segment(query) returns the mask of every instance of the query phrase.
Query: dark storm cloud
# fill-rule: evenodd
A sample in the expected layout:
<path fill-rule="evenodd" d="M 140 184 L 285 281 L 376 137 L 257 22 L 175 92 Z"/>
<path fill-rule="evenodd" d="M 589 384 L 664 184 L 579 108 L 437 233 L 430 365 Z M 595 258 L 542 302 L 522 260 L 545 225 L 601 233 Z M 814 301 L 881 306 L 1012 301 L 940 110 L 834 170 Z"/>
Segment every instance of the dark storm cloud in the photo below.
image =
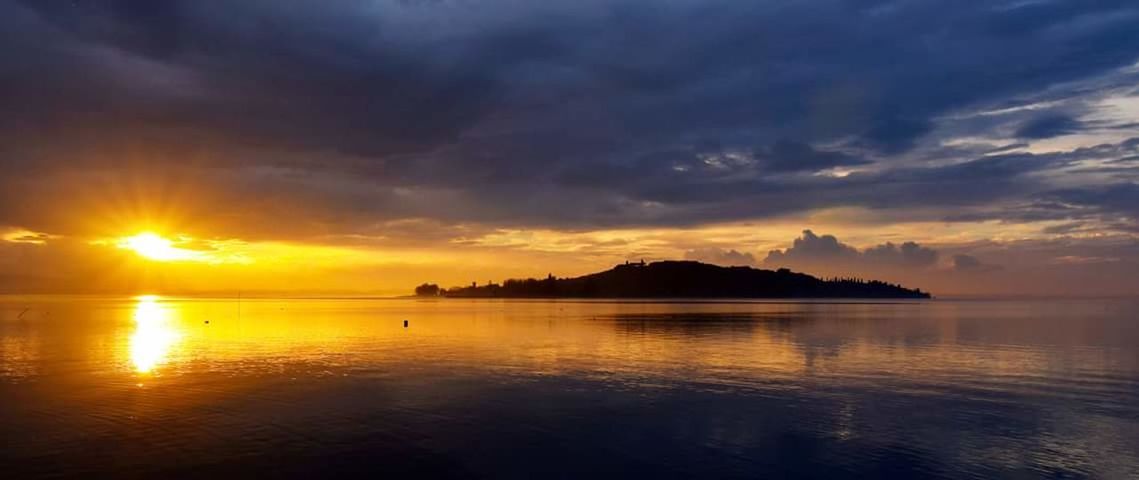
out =
<path fill-rule="evenodd" d="M 295 2 L 237 2 L 227 5 L 188 2 L 35 2 L 27 3 L 36 13 L 23 10 L 17 15 L 48 42 L 42 47 L 34 37 L 13 54 L 42 68 L 24 69 L 5 83 L 6 101 L 27 116 L 18 120 L 35 134 L 58 124 L 65 134 L 111 134 L 107 142 L 128 142 L 137 134 L 155 136 L 158 143 L 186 140 L 180 133 L 207 139 L 277 149 L 305 148 L 378 155 L 417 149 L 449 138 L 475 118 L 497 94 L 486 73 L 460 60 L 436 66 L 415 58 L 419 53 L 386 44 L 366 19 L 352 14 L 361 2 L 345 3 L 343 9 L 321 9 L 315 4 Z"/>
<path fill-rule="evenodd" d="M 566 227 L 641 224 L 683 224 L 768 216 L 835 206 L 943 209 L 934 215 L 991 215 L 996 206 L 1043 200 L 1124 211 L 1127 186 L 1101 194 L 1078 189 L 1047 195 L 1038 174 L 1070 165 L 1075 156 L 964 151 L 950 162 L 927 163 L 946 117 L 975 108 L 1015 108 L 1045 89 L 1055 98 L 1081 94 L 1081 82 L 1103 81 L 1139 59 L 1139 6 L 1131 1 L 1070 2 L 958 1 L 649 2 L 645 1 L 522 2 L 222 1 L 27 1 L 0 4 L 4 61 L 0 66 L 0 165 L 5 169 L 0 224 L 36 226 L 71 206 L 42 194 L 91 184 L 91 178 L 164 176 L 183 180 L 233 225 L 268 235 L 357 233 L 381 221 L 410 218 Z M 1089 129 L 1075 116 L 995 117 L 960 119 L 959 132 L 975 131 L 1013 121 L 1012 138 L 1037 139 Z M 824 173 L 838 167 L 863 170 L 840 179 Z M 294 211 L 295 222 L 259 222 Z"/>
<path fill-rule="evenodd" d="M 1049 197 L 1057 201 L 1075 208 L 1082 208 L 1091 209 L 1099 213 L 1111 213 L 1128 216 L 1132 218 L 1139 218 L 1139 185 L 1132 183 L 1117 183 L 1105 185 L 1055 191 L 1050 193 Z"/>
<path fill-rule="evenodd" d="M 1077 120 L 1069 116 L 1060 114 L 1051 114 L 1032 119 L 1017 130 L 1015 135 L 1020 138 L 1041 139 L 1076 133 L 1081 130 L 1081 123 Z"/>
<path fill-rule="evenodd" d="M 975 165 L 965 164 L 949 168 L 963 175 L 946 175 L 944 179 L 959 178 L 977 190 L 996 188 L 1000 193 L 986 197 L 986 201 L 971 205 L 943 217 L 947 221 L 971 221 L 998 220 L 1020 222 L 1068 220 L 1066 224 L 1044 227 L 1043 232 L 1054 234 L 1110 230 L 1133 232 L 1139 228 L 1139 179 L 1134 168 L 1128 166 L 1139 153 L 1139 138 L 1131 138 L 1118 143 L 1104 144 L 1078 148 L 1071 151 L 1039 155 L 1024 154 L 1004 155 L 981 160 L 984 164 Z M 1085 174 L 1089 180 L 1087 184 L 1076 187 L 1058 188 L 1037 181 L 1043 173 L 1066 179 L 1078 179 Z"/>
<path fill-rule="evenodd" d="M 864 165 L 871 162 L 864 159 L 858 158 L 839 152 L 817 150 L 806 144 L 787 141 L 779 141 L 774 144 L 757 152 L 757 156 L 762 160 L 767 169 L 773 172 L 802 171 L 814 171 L 823 170 L 835 167 Z"/>

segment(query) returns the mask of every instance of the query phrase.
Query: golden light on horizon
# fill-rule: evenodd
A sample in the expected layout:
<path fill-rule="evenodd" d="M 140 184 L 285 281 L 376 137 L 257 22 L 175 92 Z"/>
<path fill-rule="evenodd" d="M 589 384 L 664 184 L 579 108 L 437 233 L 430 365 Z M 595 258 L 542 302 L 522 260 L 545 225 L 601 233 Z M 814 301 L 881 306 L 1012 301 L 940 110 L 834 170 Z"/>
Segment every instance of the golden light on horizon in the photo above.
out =
<path fill-rule="evenodd" d="M 174 242 L 152 232 L 143 232 L 136 235 L 122 239 L 116 244 L 120 248 L 130 250 L 143 257 L 151 260 L 166 261 L 199 260 L 202 255 L 198 252 L 176 247 Z"/>

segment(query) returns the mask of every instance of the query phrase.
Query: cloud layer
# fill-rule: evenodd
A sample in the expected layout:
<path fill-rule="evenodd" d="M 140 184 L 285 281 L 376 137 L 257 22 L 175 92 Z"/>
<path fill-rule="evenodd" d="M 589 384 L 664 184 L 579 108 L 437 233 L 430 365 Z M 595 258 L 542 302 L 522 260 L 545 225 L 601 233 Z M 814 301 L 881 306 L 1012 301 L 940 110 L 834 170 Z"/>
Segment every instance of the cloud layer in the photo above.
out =
<path fill-rule="evenodd" d="M 175 176 L 225 202 L 263 200 L 250 216 L 271 212 L 274 204 L 299 208 L 327 229 L 351 231 L 377 219 L 415 218 L 561 226 L 632 224 L 678 224 L 760 217 L 838 205 L 925 211 L 924 216 L 951 216 L 945 205 L 981 216 L 1010 205 L 1033 206 L 1042 215 L 1086 218 L 1087 214 L 1046 204 L 1055 194 L 1111 209 L 1135 182 L 1130 171 L 1098 174 L 1096 182 L 1058 193 L 1040 176 L 1094 157 L 1095 152 L 1068 151 L 1057 157 L 1025 153 L 992 158 L 977 146 L 944 147 L 946 138 L 976 130 L 1008 132 L 1007 139 L 1044 139 L 1113 125 L 1080 120 L 1093 114 L 1093 102 L 1136 79 L 1130 67 L 1139 57 L 1139 8 L 1132 2 L 966 2 L 812 1 L 788 3 L 592 1 L 580 2 L 343 2 L 320 6 L 303 2 L 73 2 L 36 0 L 3 5 L 5 43 L 3 136 L 6 191 L 22 194 L 54 186 L 26 180 L 29 175 L 58 176 L 63 168 L 85 183 L 88 175 Z M 6 223 L 24 223 L 50 205 L 0 211 Z M 814 175 L 837 168 L 862 172 L 844 177 Z M 1018 105 L 1055 105 L 1021 115 Z M 990 108 L 1009 112 L 969 117 Z"/>
<path fill-rule="evenodd" d="M 1122 235 L 1132 239 L 1139 229 L 1139 4 L 1124 0 L 1090 2 L 825 0 L 747 2 L 721 0 L 435 1 L 101 1 L 25 0 L 0 3 L 3 61 L 0 65 L 0 226 L 44 235 L 89 238 L 144 221 L 196 236 L 263 241 L 441 245 L 503 229 L 550 229 L 568 232 L 622 228 L 702 228 L 708 224 L 808 217 L 820 211 L 858 208 L 862 225 L 907 222 L 1038 224 L 1040 235 Z M 949 261 L 915 244 L 903 243 L 835 255 L 906 266 Z M 719 253 L 691 244 L 691 257 L 755 263 L 748 253 Z M 790 260 L 839 243 L 792 247 L 781 255 Z"/>

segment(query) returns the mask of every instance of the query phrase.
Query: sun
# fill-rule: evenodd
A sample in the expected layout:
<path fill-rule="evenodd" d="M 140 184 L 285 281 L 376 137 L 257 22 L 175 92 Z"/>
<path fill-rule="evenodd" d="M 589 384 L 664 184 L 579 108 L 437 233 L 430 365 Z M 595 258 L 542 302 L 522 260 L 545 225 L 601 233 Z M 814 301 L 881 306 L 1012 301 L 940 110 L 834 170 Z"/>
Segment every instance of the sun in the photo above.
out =
<path fill-rule="evenodd" d="M 197 258 L 198 253 L 193 251 L 176 247 L 172 241 L 152 232 L 143 232 L 133 236 L 124 238 L 117 244 L 121 248 L 130 250 L 147 259 L 162 261 L 192 260 Z"/>

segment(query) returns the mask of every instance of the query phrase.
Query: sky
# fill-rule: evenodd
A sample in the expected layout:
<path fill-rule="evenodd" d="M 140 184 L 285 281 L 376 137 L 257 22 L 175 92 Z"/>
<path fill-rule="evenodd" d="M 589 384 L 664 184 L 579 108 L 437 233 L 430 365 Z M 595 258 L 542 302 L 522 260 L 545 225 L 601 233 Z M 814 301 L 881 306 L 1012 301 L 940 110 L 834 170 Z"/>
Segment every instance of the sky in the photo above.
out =
<path fill-rule="evenodd" d="M 194 293 L 257 292 L 402 294 L 423 282 L 456 285 L 518 277 L 574 276 L 630 260 L 682 259 L 888 280 L 942 294 L 1139 295 L 1139 22 L 1139 3 L 1129 1 L 939 0 L 583 0 L 223 1 L 0 0 L 0 293 Z"/>

